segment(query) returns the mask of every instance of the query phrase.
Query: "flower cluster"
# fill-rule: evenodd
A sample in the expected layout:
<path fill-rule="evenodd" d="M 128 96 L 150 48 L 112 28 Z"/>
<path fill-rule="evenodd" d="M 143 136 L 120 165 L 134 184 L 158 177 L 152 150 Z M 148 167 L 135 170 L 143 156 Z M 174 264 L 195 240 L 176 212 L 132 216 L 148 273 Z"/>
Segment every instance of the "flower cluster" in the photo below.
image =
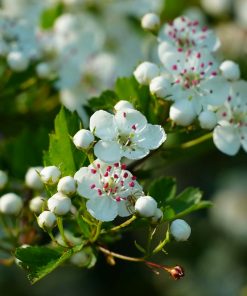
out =
<path fill-rule="evenodd" d="M 158 33 L 157 41 L 159 42 L 158 51 L 160 66 L 149 62 L 144 62 L 138 66 L 134 73 L 136 80 L 141 84 L 150 86 L 150 92 L 158 98 L 164 99 L 172 102 L 169 113 L 169 117 L 176 125 L 187 126 L 198 123 L 202 129 L 213 130 L 213 139 L 217 148 L 226 154 L 233 155 L 237 153 L 241 145 L 246 151 L 246 122 L 247 118 L 246 107 L 245 82 L 240 80 L 240 73 L 239 66 L 232 61 L 219 62 L 215 54 L 219 47 L 220 43 L 214 32 L 205 27 L 200 28 L 199 21 L 191 20 L 184 16 L 182 16 L 169 23 L 162 26 Z"/>

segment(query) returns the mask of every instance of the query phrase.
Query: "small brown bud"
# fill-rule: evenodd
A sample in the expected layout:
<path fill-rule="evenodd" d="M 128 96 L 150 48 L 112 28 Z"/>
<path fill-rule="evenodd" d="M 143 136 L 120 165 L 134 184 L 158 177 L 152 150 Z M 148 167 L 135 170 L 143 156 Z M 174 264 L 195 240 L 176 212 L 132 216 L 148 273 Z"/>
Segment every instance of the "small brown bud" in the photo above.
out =
<path fill-rule="evenodd" d="M 176 266 L 171 268 L 166 268 L 166 272 L 167 270 L 173 278 L 173 279 L 178 280 L 182 278 L 183 276 L 184 278 L 184 271 L 182 267 L 180 266 Z"/>

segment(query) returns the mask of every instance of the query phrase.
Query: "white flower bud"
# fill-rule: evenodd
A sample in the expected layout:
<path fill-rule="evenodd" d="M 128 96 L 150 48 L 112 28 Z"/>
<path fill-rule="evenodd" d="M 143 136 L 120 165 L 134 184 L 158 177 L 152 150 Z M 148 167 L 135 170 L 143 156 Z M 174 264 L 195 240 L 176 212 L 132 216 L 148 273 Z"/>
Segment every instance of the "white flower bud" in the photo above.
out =
<path fill-rule="evenodd" d="M 29 62 L 29 61 L 25 55 L 21 52 L 15 51 L 11 52 L 10 52 L 7 57 L 7 62 L 9 66 L 13 71 L 20 72 L 24 71 L 27 69 Z"/>
<path fill-rule="evenodd" d="M 8 181 L 8 176 L 4 171 L 0 170 L 0 190 L 4 188 L 6 185 Z"/>
<path fill-rule="evenodd" d="M 42 63 L 40 63 L 36 66 L 36 70 L 38 77 L 43 78 L 49 78 L 51 74 L 51 68 L 49 64 L 44 62 Z"/>
<path fill-rule="evenodd" d="M 83 267 L 88 265 L 90 261 L 90 255 L 84 251 L 83 250 L 79 252 L 78 252 L 71 256 L 70 261 L 73 265 L 80 267 Z"/>
<path fill-rule="evenodd" d="M 157 202 L 150 196 L 142 196 L 136 201 L 135 205 L 135 209 L 138 214 L 143 217 L 150 217 L 154 216 L 155 212 L 157 208 Z"/>
<path fill-rule="evenodd" d="M 154 224 L 155 224 L 161 221 L 163 217 L 163 211 L 162 213 L 161 209 L 157 208 L 155 211 L 155 212 L 151 219 L 151 223 Z"/>
<path fill-rule="evenodd" d="M 64 235 L 66 239 L 70 244 L 71 245 L 75 246 L 78 245 L 82 243 L 82 239 L 81 237 L 77 237 L 71 232 L 65 229 L 64 231 Z M 59 233 L 58 233 L 55 238 L 59 245 L 61 245 L 65 247 L 66 247 L 66 243 L 63 238 L 61 234 Z"/>
<path fill-rule="evenodd" d="M 190 227 L 184 220 L 180 219 L 177 219 L 172 222 L 170 227 L 170 231 L 172 235 L 175 239 L 177 241 L 186 241 L 189 237 L 191 233 L 191 229 Z"/>
<path fill-rule="evenodd" d="M 57 191 L 63 193 L 65 195 L 73 195 L 76 191 L 76 182 L 73 177 L 69 176 L 65 176 L 59 180 L 59 182 L 57 186 Z"/>
<path fill-rule="evenodd" d="M 47 202 L 48 208 L 49 210 L 55 214 L 61 216 L 59 215 L 64 215 L 68 213 L 70 210 L 72 204 L 71 203 L 71 199 L 65 195 L 59 192 L 55 194 L 50 198 L 48 200 L 48 204 Z"/>
<path fill-rule="evenodd" d="M 211 111 L 207 110 L 201 112 L 198 118 L 201 128 L 205 129 L 209 129 L 209 130 L 213 129 L 216 126 L 217 122 L 217 118 L 215 113 Z"/>
<path fill-rule="evenodd" d="M 149 85 L 152 79 L 159 75 L 160 72 L 158 67 L 156 64 L 148 62 L 143 62 L 138 66 L 134 72 L 134 75 L 136 79 L 140 84 L 145 85 Z"/>
<path fill-rule="evenodd" d="M 40 176 L 42 180 L 45 184 L 53 185 L 56 184 L 61 176 L 61 171 L 55 166 L 47 166 L 42 169 L 40 173 Z"/>
<path fill-rule="evenodd" d="M 78 149 L 88 149 L 93 142 L 94 140 L 94 135 L 90 131 L 85 129 L 81 129 L 75 134 L 73 138 L 73 142 Z"/>
<path fill-rule="evenodd" d="M 125 109 L 134 109 L 133 105 L 129 102 L 125 100 L 120 100 L 114 107 L 115 110 L 117 111 Z"/>
<path fill-rule="evenodd" d="M 44 167 L 33 167 L 29 168 L 25 176 L 25 182 L 28 187 L 35 190 L 42 190 L 43 188 L 43 184 L 39 174 L 43 168 Z"/>
<path fill-rule="evenodd" d="M 153 31 L 157 31 L 159 29 L 160 23 L 160 19 L 158 15 L 154 13 L 147 13 L 142 17 L 141 24 L 142 28 L 148 30 Z"/>
<path fill-rule="evenodd" d="M 0 212 L 2 212 L 4 214 L 14 215 L 18 215 L 20 212 L 23 206 L 23 202 L 21 198 L 21 197 L 14 193 L 7 193 L 0 198 Z"/>
<path fill-rule="evenodd" d="M 153 79 L 152 80 L 150 84 L 150 92 L 160 98 L 164 98 L 169 94 L 169 90 L 170 86 L 171 85 L 169 80 L 162 76 L 158 76 Z"/>
<path fill-rule="evenodd" d="M 183 126 L 187 126 L 191 124 L 195 118 L 196 116 L 196 112 L 195 114 L 194 108 L 191 102 L 187 100 L 180 100 L 182 101 L 178 101 L 173 104 L 170 109 L 170 119 L 171 119 L 177 124 Z"/>
<path fill-rule="evenodd" d="M 53 228 L 56 224 L 56 217 L 52 212 L 48 211 L 45 211 L 41 213 L 37 219 L 38 224 L 41 228 L 45 228 L 49 229 Z"/>
<path fill-rule="evenodd" d="M 239 80 L 240 76 L 240 69 L 238 64 L 232 61 L 228 60 L 226 61 L 224 61 L 219 67 L 222 73 L 223 77 L 225 77 L 227 79 L 232 81 Z"/>
<path fill-rule="evenodd" d="M 42 210 L 45 200 L 45 198 L 41 196 L 37 196 L 33 198 L 32 198 L 29 203 L 29 207 L 31 211 L 38 214 L 42 212 Z"/>

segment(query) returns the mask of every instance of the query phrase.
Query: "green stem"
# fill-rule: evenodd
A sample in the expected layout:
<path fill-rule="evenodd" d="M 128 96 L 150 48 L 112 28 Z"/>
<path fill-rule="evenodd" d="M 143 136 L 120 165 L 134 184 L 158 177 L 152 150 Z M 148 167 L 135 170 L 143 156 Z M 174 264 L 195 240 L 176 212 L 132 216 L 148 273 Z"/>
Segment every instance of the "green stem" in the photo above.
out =
<path fill-rule="evenodd" d="M 160 243 L 153 251 L 152 253 L 155 254 L 161 251 L 162 251 L 162 250 L 166 244 L 170 242 L 170 232 L 169 225 L 167 230 L 165 239 L 161 242 Z"/>
<path fill-rule="evenodd" d="M 123 228 L 124 228 L 129 225 L 135 220 L 137 219 L 135 218 L 137 218 L 134 214 L 131 218 L 119 225 L 110 229 L 110 231 L 117 231 Z"/>
<path fill-rule="evenodd" d="M 180 148 L 183 149 L 191 148 L 191 147 L 199 144 L 211 138 L 212 138 L 212 133 L 208 133 L 208 134 L 202 136 L 196 139 L 189 141 L 185 143 L 181 144 Z"/>
<path fill-rule="evenodd" d="M 100 234 L 101 230 L 102 223 L 100 220 L 97 225 L 96 230 L 94 235 L 90 241 L 92 243 L 94 243 L 98 238 Z"/>
<path fill-rule="evenodd" d="M 57 223 L 59 231 L 66 246 L 66 247 L 71 246 L 69 241 L 67 239 L 64 232 L 63 222 L 61 217 L 57 217 Z"/>
<path fill-rule="evenodd" d="M 92 163 L 94 162 L 94 153 L 93 155 L 92 151 L 88 151 L 87 155 L 88 157 L 89 162 Z"/>

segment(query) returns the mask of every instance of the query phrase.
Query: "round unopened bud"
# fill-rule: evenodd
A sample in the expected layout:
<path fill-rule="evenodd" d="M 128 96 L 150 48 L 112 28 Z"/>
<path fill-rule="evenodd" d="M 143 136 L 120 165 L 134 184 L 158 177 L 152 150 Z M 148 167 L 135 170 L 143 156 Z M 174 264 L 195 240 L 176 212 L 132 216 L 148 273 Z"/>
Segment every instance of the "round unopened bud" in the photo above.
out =
<path fill-rule="evenodd" d="M 177 219 L 172 222 L 170 227 L 170 231 L 172 235 L 175 239 L 177 241 L 186 241 L 189 237 L 191 233 L 191 229 L 190 227 L 184 220 L 180 219 Z"/>
<path fill-rule="evenodd" d="M 224 61 L 219 67 L 224 78 L 225 77 L 227 79 L 232 81 L 239 80 L 240 76 L 240 69 L 238 64 L 232 61 L 228 60 L 226 61 Z"/>
<path fill-rule="evenodd" d="M 138 214 L 143 217 L 150 217 L 154 216 L 155 212 L 157 208 L 157 202 L 150 196 L 142 196 L 136 201 L 135 205 L 135 209 Z"/>
<path fill-rule="evenodd" d="M 201 128 L 205 129 L 209 129 L 209 130 L 213 129 L 216 126 L 217 122 L 217 118 L 215 113 L 211 111 L 207 110 L 201 112 L 198 118 Z"/>
<path fill-rule="evenodd" d="M 46 229 L 50 229 L 54 227 L 56 224 L 56 217 L 52 212 L 48 211 L 44 211 L 39 215 L 37 219 L 38 225 L 42 228 Z"/>
<path fill-rule="evenodd" d="M 148 62 L 143 62 L 138 66 L 134 72 L 134 75 L 136 79 L 140 84 L 145 85 L 149 85 L 152 79 L 159 75 L 160 72 L 158 67 L 156 64 Z"/>
<path fill-rule="evenodd" d="M 29 207 L 31 211 L 37 214 L 41 213 L 42 211 L 43 206 L 45 201 L 45 198 L 41 196 L 37 196 L 33 198 L 32 198 L 29 203 Z"/>
<path fill-rule="evenodd" d="M 48 208 L 49 210 L 58 216 L 67 214 L 70 210 L 72 204 L 71 203 L 71 199 L 67 196 L 59 192 L 55 194 L 50 198 L 48 200 L 48 204 L 47 202 Z"/>
<path fill-rule="evenodd" d="M 170 86 L 171 85 L 169 80 L 162 76 L 158 76 L 153 79 L 152 80 L 150 84 L 150 92 L 160 98 L 165 98 L 168 94 Z"/>
<path fill-rule="evenodd" d="M 158 15 L 154 13 L 147 13 L 142 17 L 141 24 L 142 28 L 151 31 L 157 31 L 159 29 L 160 23 L 160 19 Z"/>
<path fill-rule="evenodd" d="M 33 167 L 29 168 L 25 176 L 25 182 L 28 187 L 35 190 L 41 190 L 43 189 L 43 185 L 42 181 L 40 177 L 40 173 L 43 168 L 44 167 Z"/>
<path fill-rule="evenodd" d="M 178 101 L 173 104 L 170 109 L 170 119 L 171 119 L 177 124 L 183 126 L 187 126 L 191 124 L 195 118 L 196 116 L 196 114 L 194 110 L 194 107 L 190 101 L 186 100 L 180 100 L 182 101 Z"/>
<path fill-rule="evenodd" d="M 29 62 L 29 61 L 25 55 L 21 52 L 17 51 L 12 51 L 14 52 L 10 52 L 7 57 L 7 62 L 9 66 L 13 71 L 20 72 L 24 71 L 27 69 Z"/>
<path fill-rule="evenodd" d="M 161 209 L 157 208 L 155 211 L 154 215 L 151 217 L 151 222 L 152 224 L 156 224 L 160 222 L 162 220 L 163 216 L 163 211 L 162 213 Z"/>
<path fill-rule="evenodd" d="M 0 190 L 4 188 L 6 185 L 8 181 L 8 176 L 4 171 L 0 170 Z"/>
<path fill-rule="evenodd" d="M 18 215 L 20 212 L 23 206 L 23 202 L 21 198 L 21 197 L 14 193 L 7 193 L 0 198 L 0 212 L 4 214 L 13 215 Z"/>
<path fill-rule="evenodd" d="M 84 267 L 88 266 L 91 260 L 91 255 L 87 252 L 83 250 L 79 252 L 74 254 L 70 259 L 70 262 L 74 265 L 80 267 Z"/>
<path fill-rule="evenodd" d="M 94 136 L 90 131 L 85 129 L 81 129 L 75 134 L 73 138 L 73 142 L 78 149 L 88 149 L 93 142 L 94 140 Z"/>
<path fill-rule="evenodd" d="M 73 177 L 69 176 L 64 176 L 66 177 L 61 178 L 58 183 L 57 187 L 57 191 L 69 196 L 74 194 L 76 191 L 76 182 Z"/>
<path fill-rule="evenodd" d="M 61 171 L 55 166 L 48 166 L 44 168 L 43 168 L 40 173 L 40 176 L 42 180 L 45 184 L 52 185 L 56 184 L 61 176 Z"/>
<path fill-rule="evenodd" d="M 134 109 L 133 105 L 129 102 L 125 100 L 120 100 L 114 107 L 115 110 L 118 111 L 125 109 Z"/>
<path fill-rule="evenodd" d="M 42 63 L 40 63 L 36 66 L 36 70 L 38 77 L 43 78 L 49 78 L 51 74 L 51 68 L 49 64 L 44 62 Z"/>

